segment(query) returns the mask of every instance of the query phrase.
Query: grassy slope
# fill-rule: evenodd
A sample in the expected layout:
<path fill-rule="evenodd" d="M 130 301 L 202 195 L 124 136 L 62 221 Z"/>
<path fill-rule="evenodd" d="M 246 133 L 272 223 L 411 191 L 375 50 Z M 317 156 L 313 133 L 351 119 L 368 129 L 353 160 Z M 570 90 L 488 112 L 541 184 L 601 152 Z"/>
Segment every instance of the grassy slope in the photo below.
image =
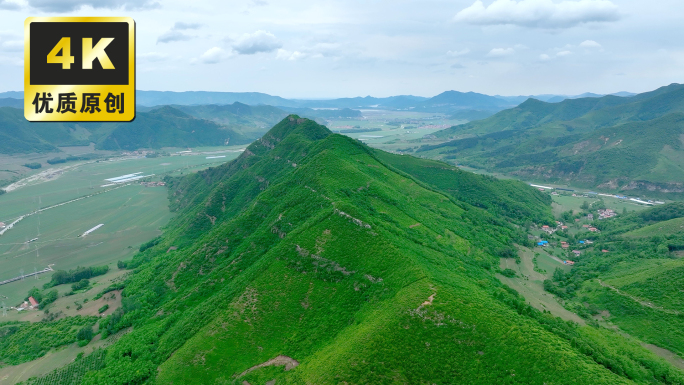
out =
<path fill-rule="evenodd" d="M 284 120 L 234 162 L 172 184 L 171 199 L 179 213 L 160 244 L 137 256 L 130 264 L 137 267 L 124 292 L 123 310 L 101 321 L 100 329 L 135 327 L 109 349 L 104 370 L 87 374 L 85 383 L 138 383 L 156 375 L 156 383 L 234 383 L 248 380 L 255 384 L 276 377 L 290 383 L 455 383 L 611 383 L 646 382 L 655 372 L 659 382 L 669 382 L 681 375 L 639 349 L 608 350 L 609 343 L 620 344 L 610 336 L 594 335 L 535 311 L 502 287 L 493 275 L 500 253 L 514 241 L 524 242 L 524 235 L 497 215 L 472 206 L 386 165 L 372 150 L 348 138 L 333 134 L 312 122 L 294 117 Z M 297 369 L 287 372 L 270 368 L 258 370 L 238 380 L 234 375 L 282 353 L 302 363 Z M 539 206 L 534 214 L 543 217 L 549 206 Z M 535 208 L 532 189 L 526 207 Z M 620 363 L 608 363 L 621 350 Z M 171 245 L 180 247 L 176 251 L 166 252 Z"/>

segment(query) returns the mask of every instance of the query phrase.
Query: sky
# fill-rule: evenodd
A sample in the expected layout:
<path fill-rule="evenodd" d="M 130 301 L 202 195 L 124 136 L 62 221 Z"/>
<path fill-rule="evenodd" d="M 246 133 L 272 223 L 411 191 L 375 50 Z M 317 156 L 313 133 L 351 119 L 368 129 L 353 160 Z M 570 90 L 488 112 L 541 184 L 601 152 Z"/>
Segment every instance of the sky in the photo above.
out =
<path fill-rule="evenodd" d="M 375 0 L 234 0 L 0 0 L 0 91 L 23 91 L 23 24 L 26 16 L 131 16 L 136 22 L 137 82 L 138 90 L 261 92 L 288 98 L 321 98 L 406 95 L 433 96 L 447 90 L 472 91 L 493 95 L 578 94 L 589 92 L 604 94 L 622 91 L 641 92 L 684 81 L 684 40 L 680 35 L 684 4 L 679 0 Z"/>

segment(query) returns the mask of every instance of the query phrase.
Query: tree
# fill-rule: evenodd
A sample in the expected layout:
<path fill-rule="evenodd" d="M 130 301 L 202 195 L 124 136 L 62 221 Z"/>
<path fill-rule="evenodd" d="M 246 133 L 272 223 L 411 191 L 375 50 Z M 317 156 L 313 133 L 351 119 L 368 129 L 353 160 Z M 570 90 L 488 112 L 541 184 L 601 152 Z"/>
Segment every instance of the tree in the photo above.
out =
<path fill-rule="evenodd" d="M 586 211 L 586 210 L 590 209 L 588 208 L 590 207 L 588 202 L 586 201 L 584 201 L 580 207 L 581 209 Z"/>
<path fill-rule="evenodd" d="M 40 303 L 42 301 L 43 297 L 41 292 L 39 288 L 34 287 L 28 292 L 28 296 L 30 297 L 32 296 L 36 301 Z"/>
<path fill-rule="evenodd" d="M 557 282 L 562 281 L 565 279 L 565 274 L 562 269 L 558 268 L 556 268 L 553 274 L 553 281 Z"/>
<path fill-rule="evenodd" d="M 77 338 L 78 340 L 89 341 L 93 338 L 93 331 L 91 326 L 87 325 L 83 327 L 77 332 Z"/>

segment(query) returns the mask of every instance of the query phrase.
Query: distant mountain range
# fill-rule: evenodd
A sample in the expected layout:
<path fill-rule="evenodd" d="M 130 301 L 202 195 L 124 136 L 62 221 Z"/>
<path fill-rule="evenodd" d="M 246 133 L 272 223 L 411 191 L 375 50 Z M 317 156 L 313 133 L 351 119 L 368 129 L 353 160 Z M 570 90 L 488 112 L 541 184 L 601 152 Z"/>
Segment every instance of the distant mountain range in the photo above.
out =
<path fill-rule="evenodd" d="M 436 138 L 453 139 L 437 145 L 426 145 L 417 149 L 421 155 L 450 160 L 457 163 L 515 175 L 528 179 L 572 184 L 577 186 L 594 187 L 617 191 L 643 191 L 684 194 L 684 85 L 673 84 L 654 91 L 640 94 L 629 98 L 614 96 L 579 98 L 552 103 L 529 99 L 515 108 L 502 111 L 486 119 L 452 127 L 435 133 Z"/>
<path fill-rule="evenodd" d="M 362 108 L 399 109 L 412 109 L 428 112 L 453 112 L 461 110 L 499 111 L 503 109 L 513 107 L 530 98 L 551 102 L 558 102 L 567 99 L 604 96 L 596 94 L 588 93 L 575 96 L 553 95 L 521 96 L 491 96 L 479 93 L 471 92 L 447 91 L 430 98 L 410 95 L 403 95 L 380 98 L 368 96 L 364 97 L 310 100 L 298 99 L 289 99 L 258 92 L 220 92 L 198 91 L 175 92 L 169 91 L 146 91 L 138 90 L 136 94 L 138 106 L 181 105 L 226 105 L 238 103 L 254 106 L 267 105 L 284 108 L 317 108 L 354 109 Z M 0 92 L 0 106 L 7 106 L 8 101 L 3 102 L 2 98 L 23 99 L 23 92 Z M 619 96 L 633 96 L 634 94 L 626 92 L 621 92 L 612 95 Z"/>

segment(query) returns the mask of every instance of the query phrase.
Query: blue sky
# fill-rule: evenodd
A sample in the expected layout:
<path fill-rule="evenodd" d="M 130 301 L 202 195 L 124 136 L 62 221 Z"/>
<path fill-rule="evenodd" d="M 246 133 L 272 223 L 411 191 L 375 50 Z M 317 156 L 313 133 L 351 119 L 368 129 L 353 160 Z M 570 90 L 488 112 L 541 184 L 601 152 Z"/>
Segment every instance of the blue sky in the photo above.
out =
<path fill-rule="evenodd" d="M 0 0 L 0 91 L 23 90 L 23 20 L 30 16 L 131 16 L 137 23 L 138 89 L 161 90 L 257 91 L 292 98 L 413 95 L 432 96 L 446 90 L 471 91 L 504 95 L 606 93 L 621 91 L 643 92 L 671 83 L 684 81 L 684 43 L 681 38 L 681 23 L 684 18 L 684 4 L 679 0 L 428 0 L 418 1 L 350 0 L 288 1 L 266 0 L 216 1 L 118 0 Z"/>

